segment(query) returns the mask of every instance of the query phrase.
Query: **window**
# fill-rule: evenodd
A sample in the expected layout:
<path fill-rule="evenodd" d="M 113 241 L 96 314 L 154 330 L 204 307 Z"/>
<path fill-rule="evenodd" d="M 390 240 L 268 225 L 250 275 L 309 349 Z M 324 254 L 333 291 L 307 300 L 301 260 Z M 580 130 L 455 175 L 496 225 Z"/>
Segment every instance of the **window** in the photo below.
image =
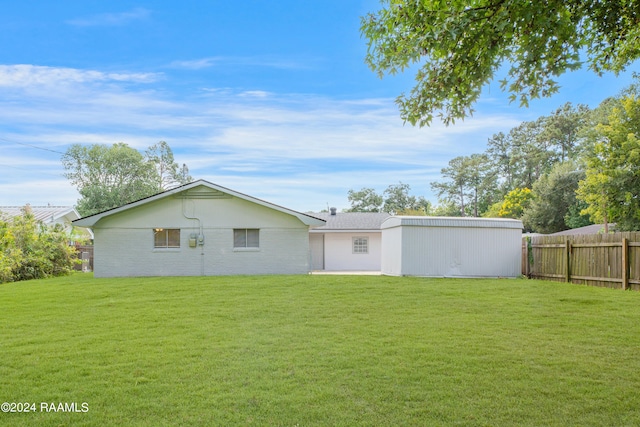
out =
<path fill-rule="evenodd" d="M 354 237 L 353 240 L 353 253 L 356 254 L 368 254 L 368 238 L 366 237 Z"/>
<path fill-rule="evenodd" d="M 234 229 L 234 248 L 259 248 L 259 229 Z"/>
<path fill-rule="evenodd" d="M 154 248 L 180 248 L 180 229 L 172 229 L 154 228 Z"/>

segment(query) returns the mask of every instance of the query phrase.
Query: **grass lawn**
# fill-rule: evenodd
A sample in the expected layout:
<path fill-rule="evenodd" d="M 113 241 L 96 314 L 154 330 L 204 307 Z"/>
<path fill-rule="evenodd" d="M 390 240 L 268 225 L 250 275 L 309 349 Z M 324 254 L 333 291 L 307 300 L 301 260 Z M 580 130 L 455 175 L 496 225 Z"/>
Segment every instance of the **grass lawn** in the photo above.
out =
<path fill-rule="evenodd" d="M 69 277 L 0 285 L 0 402 L 35 402 L 36 413 L 0 413 L 0 425 L 27 426 L 105 425 L 174 426 L 178 425 L 379 426 L 423 425 L 516 426 L 615 426 L 640 425 L 640 293 L 539 281 L 396 278 L 371 276 L 288 276 L 95 279 L 90 275 L 77 274 Z M 45 412 L 40 404 L 76 403 L 78 412 Z"/>

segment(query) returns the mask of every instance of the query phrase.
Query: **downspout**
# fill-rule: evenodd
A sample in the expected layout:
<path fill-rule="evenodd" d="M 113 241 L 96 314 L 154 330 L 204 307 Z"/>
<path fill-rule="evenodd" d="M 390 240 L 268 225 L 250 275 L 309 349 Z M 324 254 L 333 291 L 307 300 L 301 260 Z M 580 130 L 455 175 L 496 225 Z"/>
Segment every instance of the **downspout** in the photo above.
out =
<path fill-rule="evenodd" d="M 185 205 L 185 197 L 182 200 L 182 213 L 185 218 L 190 220 L 194 220 L 198 221 L 198 234 L 197 243 L 201 249 L 200 270 L 200 275 L 204 277 L 204 238 L 202 221 L 197 217 L 190 217 L 186 214 Z M 195 203 L 194 205 L 194 214 L 195 212 Z"/>

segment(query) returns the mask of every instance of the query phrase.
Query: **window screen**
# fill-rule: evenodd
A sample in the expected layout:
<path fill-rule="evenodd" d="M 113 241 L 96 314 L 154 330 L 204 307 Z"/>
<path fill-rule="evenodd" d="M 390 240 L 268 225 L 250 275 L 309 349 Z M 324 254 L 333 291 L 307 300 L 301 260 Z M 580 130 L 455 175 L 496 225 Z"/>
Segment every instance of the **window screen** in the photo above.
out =
<path fill-rule="evenodd" d="M 259 229 L 234 229 L 234 248 L 259 248 Z"/>
<path fill-rule="evenodd" d="M 154 231 L 154 248 L 180 248 L 180 229 L 169 229 L 155 228 Z"/>

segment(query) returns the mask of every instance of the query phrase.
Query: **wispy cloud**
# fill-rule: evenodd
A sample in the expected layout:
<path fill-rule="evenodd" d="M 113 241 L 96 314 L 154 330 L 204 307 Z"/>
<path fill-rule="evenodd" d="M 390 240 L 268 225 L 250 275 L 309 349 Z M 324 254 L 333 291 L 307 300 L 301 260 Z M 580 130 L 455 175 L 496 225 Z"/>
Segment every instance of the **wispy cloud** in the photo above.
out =
<path fill-rule="evenodd" d="M 429 182 L 439 178 L 440 169 L 454 156 L 484 151 L 487 138 L 496 132 L 519 122 L 512 116 L 477 116 L 454 127 L 446 128 L 438 123 L 427 129 L 403 126 L 392 99 L 355 99 L 341 100 L 329 97 L 299 94 L 283 94 L 259 90 L 245 91 L 210 88 L 197 97 L 153 89 L 155 85 L 131 85 L 130 82 L 152 82 L 158 76 L 125 72 L 119 74 L 64 68 L 16 65 L 0 67 L 0 126 L 6 130 L 2 146 L 3 154 L 11 155 L 11 162 L 24 169 L 23 187 L 37 194 L 37 181 L 46 177 L 38 175 L 38 159 L 52 162 L 46 179 L 63 174 L 58 155 L 16 144 L 11 148 L 12 134 L 20 136 L 20 143 L 52 148 L 64 152 L 73 142 L 87 144 L 124 142 L 141 151 L 159 140 L 168 141 L 178 161 L 190 167 L 192 176 L 206 179 L 298 210 L 321 209 L 328 202 L 342 208 L 347 206 L 346 195 L 350 188 L 374 187 L 381 191 L 388 185 L 400 181 L 409 183 L 416 194 L 430 196 Z M 0 193 L 0 203 L 69 203 L 69 189 L 66 184 L 43 195 L 6 201 L 18 192 Z M 343 195 L 336 201 L 335 194 Z M 78 196 L 73 194 L 71 204 Z"/>
<path fill-rule="evenodd" d="M 15 65 L 0 65 L 0 86 L 14 87 L 55 86 L 62 84 L 74 84 L 96 82 L 121 82 L 150 83 L 159 79 L 160 75 L 156 73 L 121 73 L 105 72 L 93 70 L 83 70 L 79 69 L 29 65 L 31 64 L 19 64 Z"/>
<path fill-rule="evenodd" d="M 258 67 L 278 69 L 299 70 L 312 68 L 319 60 L 312 58 L 289 58 L 274 56 L 216 56 L 186 60 L 177 60 L 172 62 L 167 66 L 171 68 L 197 70 L 219 66 L 230 67 Z"/>
<path fill-rule="evenodd" d="M 67 24 L 80 27 L 105 26 L 119 26 L 126 25 L 135 21 L 147 19 L 151 13 L 148 9 L 142 8 L 135 8 L 129 11 L 116 13 L 106 13 L 94 15 L 86 17 L 78 18 L 66 21 Z"/>
<path fill-rule="evenodd" d="M 173 61 L 168 67 L 175 68 L 181 68 L 194 70 L 198 70 L 211 67 L 223 61 L 223 59 L 219 57 L 206 57 L 208 58 L 203 58 L 191 60 L 185 60 Z"/>

